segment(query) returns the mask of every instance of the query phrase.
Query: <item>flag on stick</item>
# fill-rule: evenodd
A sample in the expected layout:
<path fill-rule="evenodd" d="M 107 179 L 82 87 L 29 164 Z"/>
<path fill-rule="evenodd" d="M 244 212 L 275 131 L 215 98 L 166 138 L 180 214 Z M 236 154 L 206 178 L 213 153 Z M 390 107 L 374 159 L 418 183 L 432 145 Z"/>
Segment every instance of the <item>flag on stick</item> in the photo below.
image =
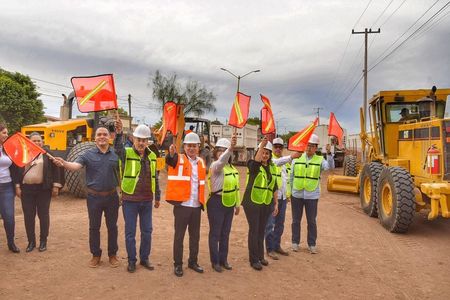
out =
<path fill-rule="evenodd" d="M 161 142 L 162 144 L 164 140 L 168 131 L 170 131 L 174 137 L 177 133 L 177 104 L 172 101 L 169 101 L 164 104 L 163 111 L 162 127 L 158 130 L 161 131 L 162 128 L 162 133 Z"/>
<path fill-rule="evenodd" d="M 114 109 L 118 108 L 113 76 L 112 74 L 104 74 L 106 75 L 101 75 L 85 77 L 72 77 L 71 82 L 74 89 L 77 102 L 80 112 L 94 112 Z"/>
<path fill-rule="evenodd" d="M 25 135 L 19 132 L 9 137 L 4 143 L 3 146 L 6 153 L 15 164 L 20 167 L 23 167 L 32 161 L 40 154 L 45 154 L 46 151 L 29 140 Z"/>
<path fill-rule="evenodd" d="M 341 146 L 343 145 L 343 138 L 344 132 L 342 128 L 338 122 L 333 112 L 331 112 L 330 115 L 328 130 L 328 135 L 331 136 L 335 136 L 338 140 L 338 145 Z"/>
<path fill-rule="evenodd" d="M 288 150 L 293 151 L 297 151 L 302 152 L 306 150 L 306 147 L 310 138 L 318 124 L 318 118 L 316 118 L 314 122 L 313 122 L 308 126 L 290 138 L 289 141 L 288 146 Z"/>
<path fill-rule="evenodd" d="M 240 128 L 244 127 L 247 121 L 248 117 L 250 102 L 251 96 L 248 96 L 240 92 L 238 92 L 235 99 L 230 115 L 228 124 L 233 127 Z"/>
<path fill-rule="evenodd" d="M 264 104 L 264 106 L 261 110 L 261 130 L 263 135 L 268 134 L 274 133 L 276 129 L 275 126 L 275 122 L 272 109 L 271 106 L 270 100 L 265 96 L 261 94 L 260 93 L 261 99 L 261 100 Z"/>

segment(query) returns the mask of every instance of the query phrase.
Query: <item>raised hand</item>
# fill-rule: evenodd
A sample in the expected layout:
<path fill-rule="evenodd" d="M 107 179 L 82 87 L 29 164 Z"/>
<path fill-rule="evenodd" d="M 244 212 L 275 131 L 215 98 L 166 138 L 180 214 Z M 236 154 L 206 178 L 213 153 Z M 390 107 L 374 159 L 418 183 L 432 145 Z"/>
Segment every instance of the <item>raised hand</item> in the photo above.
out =
<path fill-rule="evenodd" d="M 169 148 L 169 154 L 172 158 L 176 152 L 176 148 L 174 144 L 171 144 Z"/>
<path fill-rule="evenodd" d="M 115 130 L 115 132 L 119 134 L 122 133 L 123 129 L 123 124 L 120 118 L 118 116 L 117 118 L 114 122 Z"/>

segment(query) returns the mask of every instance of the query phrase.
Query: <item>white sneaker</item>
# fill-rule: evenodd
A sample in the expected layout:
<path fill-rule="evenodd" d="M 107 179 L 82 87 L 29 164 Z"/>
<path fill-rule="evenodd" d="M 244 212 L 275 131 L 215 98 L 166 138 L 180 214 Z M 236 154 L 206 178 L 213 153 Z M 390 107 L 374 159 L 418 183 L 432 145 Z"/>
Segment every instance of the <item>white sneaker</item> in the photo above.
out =
<path fill-rule="evenodd" d="M 308 246 L 308 248 L 311 254 L 317 254 L 318 252 L 317 247 L 315 246 Z"/>
<path fill-rule="evenodd" d="M 293 243 L 292 244 L 292 251 L 296 252 L 300 251 L 300 247 L 299 244 Z"/>

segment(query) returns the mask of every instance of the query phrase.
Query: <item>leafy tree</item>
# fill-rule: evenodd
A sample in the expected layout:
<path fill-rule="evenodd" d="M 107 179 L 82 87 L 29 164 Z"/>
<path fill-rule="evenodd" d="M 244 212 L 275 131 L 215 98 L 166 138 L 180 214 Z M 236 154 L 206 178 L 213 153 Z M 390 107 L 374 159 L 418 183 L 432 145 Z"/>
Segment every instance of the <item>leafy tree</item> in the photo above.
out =
<path fill-rule="evenodd" d="M 178 104 L 184 104 L 184 113 L 186 116 L 193 115 L 198 117 L 203 115 L 207 112 L 216 112 L 215 104 L 216 98 L 212 91 L 209 91 L 197 81 L 194 81 L 189 79 L 183 87 L 177 80 L 177 74 L 174 74 L 168 77 L 164 75 L 158 70 L 157 70 L 151 80 L 153 87 L 153 98 L 158 101 L 161 106 L 161 110 L 165 103 L 169 101 L 173 101 Z"/>
<path fill-rule="evenodd" d="M 6 123 L 10 132 L 14 132 L 19 131 L 22 126 L 43 122 L 45 121 L 42 101 L 38 99 L 39 94 L 36 90 L 36 86 L 31 80 L 29 76 L 16 72 L 14 73 L 6 71 L 0 68 L 0 119 L 3 119 Z"/>
<path fill-rule="evenodd" d="M 291 137 L 295 135 L 298 132 L 294 131 L 289 131 L 289 132 L 280 136 L 283 140 L 284 141 L 287 143 Z"/>
<path fill-rule="evenodd" d="M 261 122 L 260 118 L 258 117 L 250 117 L 249 119 L 248 117 L 247 124 L 253 125 L 257 125 L 259 126 Z"/>
<path fill-rule="evenodd" d="M 118 112 L 120 116 L 128 116 L 128 112 L 123 108 L 122 107 L 118 107 Z M 109 111 L 103 111 L 99 112 L 100 117 L 101 116 L 107 116 Z M 87 116 L 89 117 L 87 118 L 94 118 L 94 112 L 89 112 Z"/>

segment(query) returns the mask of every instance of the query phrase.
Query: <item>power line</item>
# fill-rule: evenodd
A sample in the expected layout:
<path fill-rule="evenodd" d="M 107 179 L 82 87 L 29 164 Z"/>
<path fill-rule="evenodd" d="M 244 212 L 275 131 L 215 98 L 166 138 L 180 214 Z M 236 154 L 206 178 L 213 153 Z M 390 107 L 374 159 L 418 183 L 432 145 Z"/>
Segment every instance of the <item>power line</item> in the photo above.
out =
<path fill-rule="evenodd" d="M 63 87 L 67 88 L 72 89 L 72 87 L 56 83 L 40 79 L 32 77 L 29 77 L 32 79 L 38 81 L 43 82 L 57 86 Z"/>
<path fill-rule="evenodd" d="M 391 0 L 388 4 L 383 10 L 380 14 L 376 19 L 372 25 L 370 26 L 371 28 L 375 26 L 375 25 L 383 15 L 393 2 L 395 0 Z"/>
<path fill-rule="evenodd" d="M 403 2 L 391 13 L 388 17 L 379 27 L 383 27 L 390 19 L 403 5 L 406 1 L 407 0 L 403 0 Z"/>
<path fill-rule="evenodd" d="M 429 27 L 425 29 L 420 33 L 413 38 L 413 40 L 418 39 L 424 35 L 435 27 L 440 23 L 450 14 L 450 10 L 448 11 L 428 26 Z"/>
<path fill-rule="evenodd" d="M 362 74 L 360 77 L 353 87 L 347 95 L 338 105 L 334 111 L 336 112 L 337 111 L 341 108 L 342 108 L 343 104 L 347 101 L 358 86 L 361 81 L 364 77 Z"/>
<path fill-rule="evenodd" d="M 353 26 L 353 28 L 357 26 L 362 17 L 370 5 L 373 0 L 369 0 L 369 1 L 364 10 L 359 17 Z"/>

